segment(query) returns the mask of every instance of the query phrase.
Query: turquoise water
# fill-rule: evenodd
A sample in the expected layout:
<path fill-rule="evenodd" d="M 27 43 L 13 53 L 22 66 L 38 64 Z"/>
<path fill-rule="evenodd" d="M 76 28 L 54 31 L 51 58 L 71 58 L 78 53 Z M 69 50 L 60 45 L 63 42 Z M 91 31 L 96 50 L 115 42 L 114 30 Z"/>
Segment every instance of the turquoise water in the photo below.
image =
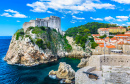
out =
<path fill-rule="evenodd" d="M 66 63 L 71 65 L 74 70 L 76 71 L 79 69 L 75 66 L 77 66 L 80 61 L 81 60 L 76 59 L 64 58 L 58 60 L 58 61 L 46 64 L 43 64 L 31 67 L 20 66 L 14 65 L 10 65 L 6 63 L 3 59 L 5 56 L 7 52 L 11 39 L 11 37 L 0 37 L 0 84 L 58 84 L 59 82 L 60 81 L 56 79 L 52 79 L 48 77 L 48 75 L 49 71 L 53 70 L 57 70 L 60 62 L 66 62 Z"/>

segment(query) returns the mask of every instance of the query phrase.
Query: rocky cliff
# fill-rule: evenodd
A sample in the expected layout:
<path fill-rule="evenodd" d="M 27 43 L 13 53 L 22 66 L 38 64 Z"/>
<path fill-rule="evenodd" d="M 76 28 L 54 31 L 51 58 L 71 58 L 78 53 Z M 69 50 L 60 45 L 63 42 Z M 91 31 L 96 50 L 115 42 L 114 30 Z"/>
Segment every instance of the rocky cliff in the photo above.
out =
<path fill-rule="evenodd" d="M 70 51 L 67 55 L 67 56 L 73 58 L 82 58 L 86 57 L 86 58 L 91 56 L 91 51 L 89 46 L 87 45 L 86 44 L 86 49 L 84 50 L 80 45 L 76 44 L 73 38 L 73 37 L 66 36 L 68 37 L 65 38 L 69 41 L 68 42 L 72 47 L 71 53 Z"/>
<path fill-rule="evenodd" d="M 60 62 L 59 66 L 58 71 L 55 71 L 53 70 L 49 72 L 49 75 L 55 75 L 59 78 L 62 79 L 66 79 L 65 82 L 67 83 L 71 83 L 71 80 L 75 78 L 75 72 L 71 67 L 70 65 L 65 63 L 66 62 Z"/>
<path fill-rule="evenodd" d="M 18 30 L 13 36 L 10 44 L 9 49 L 4 60 L 7 61 L 8 64 L 21 64 L 27 66 L 31 66 L 43 63 L 45 63 L 57 60 L 57 57 L 64 57 L 66 53 L 67 50 L 69 50 L 67 46 L 68 45 L 70 45 L 64 40 L 66 40 L 63 36 L 54 29 L 47 28 L 43 27 L 29 27 L 25 33 L 23 29 Z"/>

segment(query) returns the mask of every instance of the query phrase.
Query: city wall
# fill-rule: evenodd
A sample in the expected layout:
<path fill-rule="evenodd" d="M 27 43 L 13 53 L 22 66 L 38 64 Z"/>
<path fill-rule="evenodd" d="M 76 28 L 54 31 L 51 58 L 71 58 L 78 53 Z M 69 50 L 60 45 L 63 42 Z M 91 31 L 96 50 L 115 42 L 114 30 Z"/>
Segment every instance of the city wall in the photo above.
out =
<path fill-rule="evenodd" d="M 130 55 L 120 55 L 122 56 L 117 55 L 111 56 L 113 55 L 107 55 L 106 54 L 105 59 L 103 55 L 94 55 L 96 56 L 91 56 L 88 63 L 88 66 L 92 66 L 97 68 L 95 69 L 100 71 L 102 69 L 102 65 L 115 66 L 126 66 L 130 67 Z"/>

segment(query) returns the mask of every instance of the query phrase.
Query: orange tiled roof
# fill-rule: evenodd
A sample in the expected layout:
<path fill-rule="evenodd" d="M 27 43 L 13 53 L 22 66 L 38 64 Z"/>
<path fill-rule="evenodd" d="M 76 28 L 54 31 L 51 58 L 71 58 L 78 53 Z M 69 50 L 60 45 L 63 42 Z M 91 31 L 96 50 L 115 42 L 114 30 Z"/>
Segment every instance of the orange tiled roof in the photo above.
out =
<path fill-rule="evenodd" d="M 105 39 L 96 38 L 96 37 L 93 39 L 98 40 L 103 40 Z"/>
<path fill-rule="evenodd" d="M 112 37 L 114 38 L 111 38 L 111 40 L 117 40 L 116 37 Z"/>
<path fill-rule="evenodd" d="M 113 45 L 108 45 L 105 47 L 110 48 L 117 48 Z M 104 45 L 99 45 L 99 47 L 104 47 Z"/>
<path fill-rule="evenodd" d="M 104 47 L 104 45 L 99 45 L 99 47 Z"/>
<path fill-rule="evenodd" d="M 96 44 L 102 45 L 105 43 L 98 43 Z"/>
<path fill-rule="evenodd" d="M 105 46 L 108 48 L 117 48 L 113 45 L 108 45 L 110 46 Z"/>
<path fill-rule="evenodd" d="M 100 36 L 100 34 L 92 34 L 92 36 Z"/>
<path fill-rule="evenodd" d="M 109 29 L 107 28 L 98 28 L 102 31 L 109 31 Z"/>
<path fill-rule="evenodd" d="M 122 45 L 124 44 L 124 42 L 120 42 L 117 44 Z"/>
<path fill-rule="evenodd" d="M 130 34 L 117 34 L 119 35 L 114 35 L 117 36 L 130 36 Z"/>

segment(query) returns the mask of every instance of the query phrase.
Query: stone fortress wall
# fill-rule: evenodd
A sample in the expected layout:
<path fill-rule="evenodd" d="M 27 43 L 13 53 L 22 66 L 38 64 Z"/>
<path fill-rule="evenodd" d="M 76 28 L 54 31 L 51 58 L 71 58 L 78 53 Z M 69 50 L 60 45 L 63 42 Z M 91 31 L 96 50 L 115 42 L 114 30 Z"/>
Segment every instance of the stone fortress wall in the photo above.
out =
<path fill-rule="evenodd" d="M 61 30 L 61 19 L 59 17 L 53 16 L 49 16 L 51 17 L 42 18 L 44 19 L 36 18 L 36 20 L 30 20 L 30 22 L 25 22 L 23 25 L 24 33 L 26 31 L 28 27 L 32 26 L 33 27 L 38 26 L 38 27 L 42 26 L 49 27 L 55 29 L 59 32 L 62 33 Z"/>
<path fill-rule="evenodd" d="M 106 65 L 107 66 L 117 66 L 130 67 L 130 55 L 105 55 L 105 62 L 104 60 L 104 56 L 102 55 L 94 55 L 90 57 L 87 66 L 78 70 L 75 74 L 75 84 L 105 84 L 107 83 L 103 83 L 103 80 L 101 75 L 102 71 L 102 66 Z M 93 73 L 98 74 L 99 78 L 98 80 L 94 81 L 90 79 L 87 75 L 82 72 L 84 71 L 89 73 Z"/>
<path fill-rule="evenodd" d="M 102 55 L 97 55 L 90 57 L 88 64 L 88 66 L 92 66 L 97 68 L 95 69 L 100 71 L 102 69 L 102 65 L 115 66 L 126 66 L 130 67 L 130 55 L 122 55 L 124 56 L 114 55 L 115 56 L 107 55 L 106 54 L 105 59 L 104 61 L 104 56 Z"/>

